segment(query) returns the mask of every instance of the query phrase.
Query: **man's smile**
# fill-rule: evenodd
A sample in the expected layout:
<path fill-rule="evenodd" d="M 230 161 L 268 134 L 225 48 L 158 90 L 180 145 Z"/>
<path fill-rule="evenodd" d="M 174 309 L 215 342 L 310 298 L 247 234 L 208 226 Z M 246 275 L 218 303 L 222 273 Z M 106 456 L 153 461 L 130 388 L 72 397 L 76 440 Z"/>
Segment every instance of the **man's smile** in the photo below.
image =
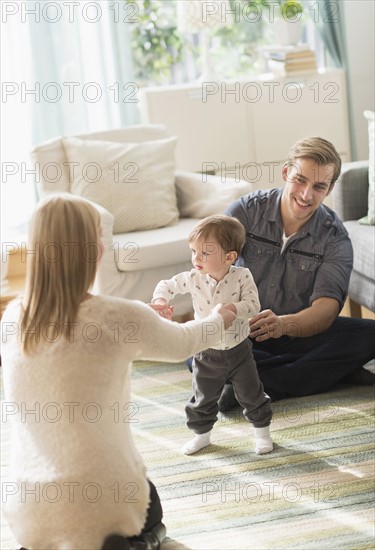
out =
<path fill-rule="evenodd" d="M 311 207 L 311 203 L 307 203 L 304 201 L 303 201 L 297 197 L 293 197 L 296 203 L 299 208 L 306 209 Z"/>

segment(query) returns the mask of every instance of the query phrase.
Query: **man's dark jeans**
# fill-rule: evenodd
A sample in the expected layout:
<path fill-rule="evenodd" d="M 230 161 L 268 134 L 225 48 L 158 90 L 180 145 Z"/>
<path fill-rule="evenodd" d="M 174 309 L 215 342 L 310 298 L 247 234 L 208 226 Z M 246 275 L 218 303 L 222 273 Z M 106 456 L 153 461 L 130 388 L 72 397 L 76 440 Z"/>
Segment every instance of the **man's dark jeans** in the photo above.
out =
<path fill-rule="evenodd" d="M 329 390 L 338 382 L 354 372 L 375 357 L 375 321 L 366 319 L 355 319 L 344 317 L 338 317 L 329 329 L 315 336 L 299 338 L 282 337 L 278 339 L 272 339 L 259 343 L 253 340 L 253 351 L 260 378 L 263 383 L 265 392 L 269 394 L 273 401 L 292 396 L 301 396 L 315 394 Z"/>

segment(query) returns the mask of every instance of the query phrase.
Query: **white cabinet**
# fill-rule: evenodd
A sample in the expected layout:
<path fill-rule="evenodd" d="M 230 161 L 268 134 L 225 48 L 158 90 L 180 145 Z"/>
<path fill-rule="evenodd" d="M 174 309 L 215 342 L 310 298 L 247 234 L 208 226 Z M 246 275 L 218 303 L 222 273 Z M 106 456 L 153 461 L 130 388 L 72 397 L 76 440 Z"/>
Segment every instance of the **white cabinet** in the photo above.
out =
<path fill-rule="evenodd" d="M 270 181 L 266 181 L 286 158 L 290 146 L 299 139 L 306 136 L 319 135 L 334 143 L 344 162 L 350 161 L 350 146 L 345 76 L 344 70 L 339 69 L 294 76 L 276 77 L 272 75 L 263 75 L 248 81 L 233 81 L 193 83 L 176 86 L 143 88 L 139 105 L 143 123 L 163 123 L 170 132 L 178 137 L 176 156 L 177 168 L 199 172 L 225 173 L 229 176 L 238 176 L 259 183 L 258 187 L 269 187 Z"/>

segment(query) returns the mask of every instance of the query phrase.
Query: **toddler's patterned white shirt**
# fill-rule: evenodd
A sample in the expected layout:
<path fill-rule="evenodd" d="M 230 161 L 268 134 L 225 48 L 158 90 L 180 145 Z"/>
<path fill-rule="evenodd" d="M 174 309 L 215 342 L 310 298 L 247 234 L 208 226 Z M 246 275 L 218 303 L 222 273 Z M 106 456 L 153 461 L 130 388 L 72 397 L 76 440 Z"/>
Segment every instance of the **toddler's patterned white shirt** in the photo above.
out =
<path fill-rule="evenodd" d="M 246 268 L 231 266 L 226 276 L 218 282 L 207 274 L 202 274 L 196 269 L 178 274 L 168 280 L 161 280 L 156 287 L 153 296 L 153 301 L 159 298 L 164 298 L 169 303 L 176 295 L 190 293 L 191 295 L 196 319 L 203 319 L 207 317 L 215 306 L 220 303 L 233 303 L 237 310 L 237 316 L 231 327 L 223 333 L 220 344 L 212 347 L 216 349 L 229 349 L 237 345 L 248 337 L 249 333 L 248 319 L 260 312 L 260 306 L 257 288 L 255 284 L 250 270 Z"/>

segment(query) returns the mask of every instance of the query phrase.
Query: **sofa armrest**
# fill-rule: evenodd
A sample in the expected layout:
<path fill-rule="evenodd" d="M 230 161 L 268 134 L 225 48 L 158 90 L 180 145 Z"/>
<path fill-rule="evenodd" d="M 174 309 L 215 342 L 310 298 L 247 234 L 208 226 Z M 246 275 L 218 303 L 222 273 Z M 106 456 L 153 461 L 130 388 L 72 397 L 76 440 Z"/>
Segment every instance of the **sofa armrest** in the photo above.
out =
<path fill-rule="evenodd" d="M 343 221 L 350 220 L 356 220 L 367 215 L 368 207 L 368 193 L 369 181 L 368 177 L 369 161 L 356 161 L 343 164 L 341 173 L 335 184 L 332 194 L 333 208 L 337 214 Z"/>
<path fill-rule="evenodd" d="M 115 250 L 113 246 L 113 231 L 114 217 L 109 211 L 102 206 L 92 201 L 89 201 L 98 211 L 100 215 L 100 222 L 102 233 L 103 254 L 98 265 L 97 273 L 92 291 L 95 294 L 106 294 L 111 295 L 116 286 L 119 275 L 115 261 Z"/>
<path fill-rule="evenodd" d="M 177 204 L 181 217 L 200 219 L 210 215 L 223 213 L 229 205 L 237 199 L 253 190 L 252 184 L 245 180 L 240 180 L 213 175 L 181 171 L 175 172 L 175 182 L 177 198 Z"/>

